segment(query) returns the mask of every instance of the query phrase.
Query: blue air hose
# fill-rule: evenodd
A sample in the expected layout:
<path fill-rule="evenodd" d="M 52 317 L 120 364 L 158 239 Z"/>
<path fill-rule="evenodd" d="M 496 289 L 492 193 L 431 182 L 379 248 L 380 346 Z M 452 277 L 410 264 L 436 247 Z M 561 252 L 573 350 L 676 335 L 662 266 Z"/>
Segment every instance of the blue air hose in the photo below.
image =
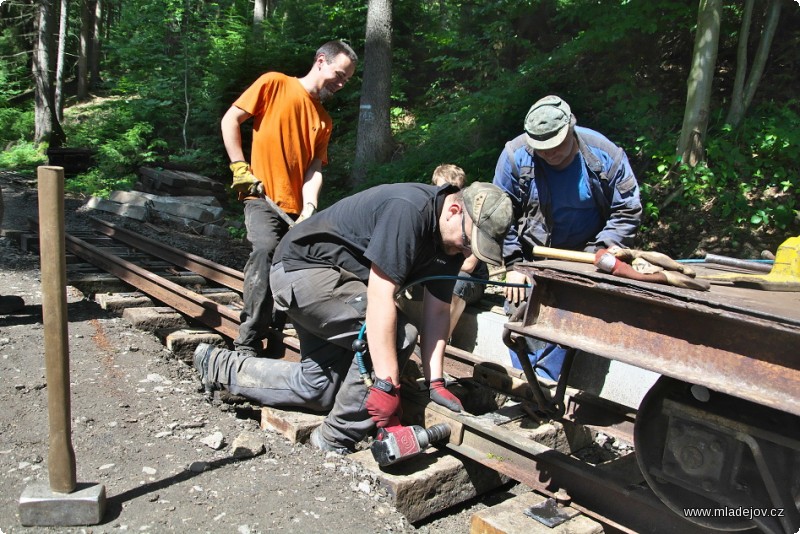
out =
<path fill-rule="evenodd" d="M 360 328 L 357 338 L 353 342 L 353 349 L 355 352 L 355 356 L 360 374 L 361 377 L 367 387 L 372 387 L 372 379 L 364 361 L 364 356 L 367 350 L 365 335 L 366 329 L 366 321 Z"/>
<path fill-rule="evenodd" d="M 461 280 L 488 285 L 495 285 L 509 287 L 520 287 L 524 288 L 531 287 L 527 284 L 523 284 L 499 282 L 481 278 L 446 275 L 435 275 L 421 278 L 413 281 L 402 287 L 396 295 L 398 296 L 411 287 L 423 282 L 433 280 Z M 367 387 L 372 387 L 372 382 L 371 375 L 365 364 L 364 357 L 367 351 L 367 344 L 365 335 L 366 331 L 366 323 L 365 321 L 352 345 L 359 371 L 361 377 Z"/>

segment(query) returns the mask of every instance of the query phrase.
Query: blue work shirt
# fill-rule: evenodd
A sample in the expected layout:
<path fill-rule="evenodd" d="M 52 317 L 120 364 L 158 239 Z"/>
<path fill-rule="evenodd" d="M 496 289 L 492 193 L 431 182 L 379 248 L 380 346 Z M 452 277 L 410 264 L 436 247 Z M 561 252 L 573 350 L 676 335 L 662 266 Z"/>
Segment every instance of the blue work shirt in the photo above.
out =
<path fill-rule="evenodd" d="M 553 247 L 580 251 L 603 227 L 605 221 L 599 208 L 594 200 L 582 156 L 578 153 L 571 163 L 564 169 L 558 170 L 544 163 L 542 165 L 545 179 L 550 190 L 553 224 L 551 243 Z"/>

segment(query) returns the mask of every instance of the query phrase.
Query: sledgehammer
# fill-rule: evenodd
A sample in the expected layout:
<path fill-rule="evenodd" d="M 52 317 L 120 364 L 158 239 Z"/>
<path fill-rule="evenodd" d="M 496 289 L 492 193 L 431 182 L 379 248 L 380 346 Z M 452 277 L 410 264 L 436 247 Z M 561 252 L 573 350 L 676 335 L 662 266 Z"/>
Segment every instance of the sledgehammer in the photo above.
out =
<path fill-rule="evenodd" d="M 704 280 L 698 280 L 692 276 L 694 273 L 686 273 L 688 268 L 679 265 L 668 257 L 659 253 L 642 253 L 625 249 L 620 249 L 620 253 L 616 254 L 606 249 L 602 249 L 594 253 L 561 249 L 539 246 L 533 246 L 533 256 L 585 263 L 594 264 L 600 271 L 624 278 L 641 281 L 664 284 L 680 287 L 705 291 L 710 288 L 710 284 Z M 654 264 L 659 264 L 666 269 L 653 273 L 640 273 L 620 258 L 636 257 L 633 251 L 644 257 L 649 254 Z M 671 269 L 673 265 L 677 265 L 683 272 Z"/>
<path fill-rule="evenodd" d="M 291 228 L 296 224 L 294 220 L 282 209 L 266 194 L 262 194 L 260 198 L 262 198 L 273 211 Z"/>

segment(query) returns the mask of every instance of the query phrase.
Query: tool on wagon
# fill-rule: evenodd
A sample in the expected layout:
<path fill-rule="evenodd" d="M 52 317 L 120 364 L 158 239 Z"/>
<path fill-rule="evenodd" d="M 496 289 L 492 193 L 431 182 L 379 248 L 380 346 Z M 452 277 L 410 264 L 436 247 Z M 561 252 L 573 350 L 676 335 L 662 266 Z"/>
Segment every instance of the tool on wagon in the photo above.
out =
<path fill-rule="evenodd" d="M 731 273 L 702 276 L 704 280 L 713 283 L 729 283 L 757 289 L 773 291 L 800 291 L 800 235 L 788 239 L 779 246 L 769 273 L 765 274 L 753 274 Z"/>
<path fill-rule="evenodd" d="M 558 249 L 549 247 L 535 246 L 532 251 L 534 256 L 593 264 L 601 271 L 617 276 L 634 280 L 665 284 L 685 288 L 705 291 L 710 288 L 710 283 L 704 280 L 697 279 L 694 271 L 687 265 L 679 263 L 662 253 L 615 247 L 600 250 L 595 253 Z"/>

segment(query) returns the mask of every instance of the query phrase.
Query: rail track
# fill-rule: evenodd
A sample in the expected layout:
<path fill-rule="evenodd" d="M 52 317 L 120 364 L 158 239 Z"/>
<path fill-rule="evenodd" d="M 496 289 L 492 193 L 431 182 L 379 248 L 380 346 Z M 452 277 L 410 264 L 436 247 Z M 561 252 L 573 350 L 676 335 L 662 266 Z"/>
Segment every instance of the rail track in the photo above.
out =
<path fill-rule="evenodd" d="M 627 325 L 637 330 L 617 332 L 624 340 L 637 335 L 647 349 L 643 357 L 659 358 L 667 350 L 666 365 L 630 361 L 670 376 L 683 376 L 691 364 L 679 347 L 685 338 L 680 329 L 691 330 L 693 343 L 701 336 L 704 349 L 694 355 L 708 364 L 695 372 L 693 384 L 727 395 L 704 411 L 691 404 L 679 380 L 660 382 L 644 409 L 652 423 L 642 424 L 631 411 L 572 389 L 564 382 L 546 387 L 528 380 L 532 373 L 481 362 L 480 356 L 448 346 L 445 372 L 458 379 L 455 389 L 465 401 L 468 414 L 453 414 L 405 388 L 404 408 L 408 422 L 431 424 L 445 421 L 453 431 L 446 447 L 570 506 L 601 523 L 607 532 L 644 532 L 687 533 L 721 530 L 747 530 L 793 534 L 800 528 L 798 509 L 800 498 L 800 432 L 795 402 L 798 396 L 797 363 L 782 359 L 781 343 L 800 343 L 800 321 L 775 325 L 775 312 L 746 311 L 746 303 L 707 313 L 700 301 L 685 302 L 669 290 L 654 297 L 649 287 L 620 287 L 596 274 L 537 268 L 529 273 L 539 282 L 528 313 L 507 325 L 505 343 L 512 347 L 523 336 L 536 336 L 594 352 L 608 358 L 633 359 L 593 321 Z M 185 284 L 199 280 L 240 293 L 243 273 L 178 250 L 96 218 L 93 233 L 67 236 L 67 252 L 231 340 L 238 333 L 239 310 L 212 300 Z M 776 373 L 774 365 L 783 366 L 772 384 L 741 385 L 735 393 L 727 381 L 722 388 L 708 373 L 717 373 L 742 380 L 746 369 L 726 370 L 727 354 L 744 359 L 753 346 L 735 350 L 730 338 L 739 326 L 757 324 L 760 336 L 772 335 L 772 353 L 756 360 L 755 368 Z M 782 507 L 785 519 L 736 520 L 718 519 L 692 522 L 683 517 L 679 508 L 691 506 L 744 506 Z M 598 430 L 637 445 L 646 444 L 647 449 L 601 462 L 578 459 L 581 448 L 592 444 L 591 435 Z M 624 298 L 629 315 L 611 321 L 602 318 L 602 310 L 587 310 L 578 292 L 604 290 L 603 299 Z M 567 441 L 556 448 L 533 440 L 530 429 L 555 420 Z M 659 310 L 673 306 L 677 312 L 665 318 L 672 323 L 659 329 L 644 319 L 649 311 L 628 305 L 656 298 Z M 300 349 L 295 338 L 283 335 L 280 357 L 295 359 Z M 564 332 L 586 332 L 586 320 L 593 327 L 583 339 L 560 339 Z M 688 309 L 695 326 L 673 323 Z M 722 325 L 727 341 L 714 341 Z M 736 418 L 736 410 L 753 413 L 745 419 Z M 703 360 L 704 351 L 713 351 L 713 358 Z"/>

